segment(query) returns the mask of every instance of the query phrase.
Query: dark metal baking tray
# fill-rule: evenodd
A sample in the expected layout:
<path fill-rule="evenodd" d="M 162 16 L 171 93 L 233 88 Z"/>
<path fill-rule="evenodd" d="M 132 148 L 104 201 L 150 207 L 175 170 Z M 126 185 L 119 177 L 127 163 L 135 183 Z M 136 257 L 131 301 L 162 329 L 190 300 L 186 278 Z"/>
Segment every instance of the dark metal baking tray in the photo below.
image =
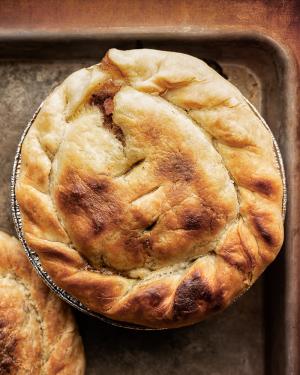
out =
<path fill-rule="evenodd" d="M 278 141 L 284 158 L 287 174 L 289 202 L 297 202 L 297 192 L 292 183 L 292 177 L 296 171 L 296 165 L 295 72 L 292 58 L 285 50 L 269 38 L 258 35 L 239 33 L 228 34 L 221 32 L 206 33 L 194 31 L 163 31 L 145 30 L 135 31 L 123 30 L 95 35 L 28 34 L 0 36 L 0 75 L 1 79 L 0 122 L 2 136 L 0 140 L 0 171 L 0 224 L 3 229 L 13 232 L 9 203 L 9 182 L 15 150 L 24 128 L 35 110 L 50 90 L 72 71 L 99 61 L 108 48 L 113 47 L 124 49 L 145 47 L 180 51 L 217 62 L 231 81 L 237 85 L 243 93 L 262 113 Z M 84 341 L 88 362 L 87 374 L 109 373 L 113 375 L 122 374 L 180 374 L 185 372 L 189 374 L 258 374 L 298 374 L 298 291 L 299 277 L 294 234 L 297 228 L 295 212 L 288 207 L 286 222 L 286 238 L 284 247 L 276 261 L 270 266 L 263 277 L 241 299 L 222 314 L 192 327 L 162 332 L 135 332 L 113 327 L 78 312 L 76 314 Z"/>

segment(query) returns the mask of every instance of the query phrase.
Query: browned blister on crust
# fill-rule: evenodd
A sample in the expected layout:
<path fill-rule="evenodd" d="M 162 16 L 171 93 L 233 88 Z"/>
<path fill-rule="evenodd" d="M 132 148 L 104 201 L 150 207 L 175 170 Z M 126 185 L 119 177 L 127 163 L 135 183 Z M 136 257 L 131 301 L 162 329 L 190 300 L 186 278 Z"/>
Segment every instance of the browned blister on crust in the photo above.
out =
<path fill-rule="evenodd" d="M 69 307 L 53 294 L 41 280 L 35 272 L 26 257 L 18 241 L 4 233 L 0 231 L 0 252 L 1 256 L 0 269 L 0 374 L 23 375 L 27 374 L 40 375 L 62 374 L 67 375 L 75 374 L 82 375 L 85 371 L 85 361 L 82 343 L 73 317 Z"/>
<path fill-rule="evenodd" d="M 215 255 L 211 254 L 206 257 L 199 259 L 189 270 L 177 288 L 174 298 L 174 320 L 180 320 L 187 318 L 195 322 L 199 319 L 199 315 L 205 316 L 211 313 L 214 313 L 224 309 L 229 304 L 231 300 L 237 296 L 240 291 L 239 284 L 244 281 L 241 273 L 231 269 L 231 267 Z"/>
<path fill-rule="evenodd" d="M 22 218 L 25 237 L 29 245 L 39 256 L 43 266 L 56 284 L 78 299 L 90 309 L 114 319 L 152 327 L 177 327 L 195 323 L 224 308 L 250 286 L 279 252 L 283 238 L 282 202 L 283 188 L 270 133 L 250 108 L 239 91 L 200 60 L 183 54 L 151 50 L 120 51 L 112 48 L 100 64 L 73 73 L 49 95 L 25 138 L 22 148 L 20 174 L 17 181 L 16 192 Z M 30 154 L 36 151 L 36 159 Z"/>

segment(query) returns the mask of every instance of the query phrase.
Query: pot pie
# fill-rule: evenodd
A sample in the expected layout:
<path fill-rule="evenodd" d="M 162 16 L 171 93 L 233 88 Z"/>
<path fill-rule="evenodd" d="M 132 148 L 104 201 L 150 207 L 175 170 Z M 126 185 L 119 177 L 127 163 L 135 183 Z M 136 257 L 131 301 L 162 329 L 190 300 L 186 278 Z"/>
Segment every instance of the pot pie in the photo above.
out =
<path fill-rule="evenodd" d="M 249 288 L 277 254 L 283 242 L 283 224 L 282 211 L 283 185 L 274 150 L 272 136 L 238 90 L 201 60 L 185 54 L 145 49 L 123 51 L 111 48 L 99 64 L 73 73 L 46 98 L 26 136 L 21 151 L 21 164 L 16 186 L 16 196 L 20 208 L 24 235 L 30 248 L 37 253 L 44 269 L 58 286 L 77 299 L 89 309 L 112 319 L 154 328 L 170 328 L 193 324 L 224 308 Z"/>
<path fill-rule="evenodd" d="M 22 375 L 28 374 L 35 375 L 84 375 L 85 361 L 82 343 L 69 307 L 50 291 L 37 275 L 27 259 L 19 242 L 14 238 L 0 231 L 0 370 L 1 375 L 15 374 Z"/>

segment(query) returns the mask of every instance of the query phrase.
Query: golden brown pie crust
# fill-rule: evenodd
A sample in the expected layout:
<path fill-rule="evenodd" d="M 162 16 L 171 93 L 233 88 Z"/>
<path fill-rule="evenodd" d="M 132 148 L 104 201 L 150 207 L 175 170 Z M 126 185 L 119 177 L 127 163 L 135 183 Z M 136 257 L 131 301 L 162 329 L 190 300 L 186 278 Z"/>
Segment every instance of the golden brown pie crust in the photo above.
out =
<path fill-rule="evenodd" d="M 0 231 L 0 359 L 0 375 L 14 374 L 23 375 L 27 374 L 36 375 L 84 375 L 85 361 L 82 343 L 69 307 L 50 291 L 38 276 L 26 257 L 20 243 L 14 238 Z"/>
<path fill-rule="evenodd" d="M 184 54 L 144 49 L 127 51 L 110 49 L 100 64 L 76 72 L 70 76 L 47 97 L 23 144 L 21 169 L 16 191 L 21 210 L 26 240 L 31 248 L 38 253 L 44 268 L 57 284 L 94 311 L 114 319 L 154 327 L 177 327 L 194 323 L 224 308 L 251 285 L 279 252 L 283 238 L 282 201 L 283 187 L 273 148 L 272 136 L 253 112 L 239 91 L 199 59 Z"/>

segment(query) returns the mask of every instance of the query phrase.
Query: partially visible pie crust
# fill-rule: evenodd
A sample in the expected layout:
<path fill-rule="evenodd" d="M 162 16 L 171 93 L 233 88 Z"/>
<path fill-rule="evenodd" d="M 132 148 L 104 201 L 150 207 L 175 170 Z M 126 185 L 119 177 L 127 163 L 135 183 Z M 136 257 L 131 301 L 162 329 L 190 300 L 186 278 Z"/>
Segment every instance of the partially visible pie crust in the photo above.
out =
<path fill-rule="evenodd" d="M 51 292 L 38 276 L 26 257 L 20 243 L 14 238 L 0 231 L 0 369 L 0 374 L 23 375 L 83 375 L 85 370 L 85 360 L 82 342 L 73 317 L 70 308 Z"/>

